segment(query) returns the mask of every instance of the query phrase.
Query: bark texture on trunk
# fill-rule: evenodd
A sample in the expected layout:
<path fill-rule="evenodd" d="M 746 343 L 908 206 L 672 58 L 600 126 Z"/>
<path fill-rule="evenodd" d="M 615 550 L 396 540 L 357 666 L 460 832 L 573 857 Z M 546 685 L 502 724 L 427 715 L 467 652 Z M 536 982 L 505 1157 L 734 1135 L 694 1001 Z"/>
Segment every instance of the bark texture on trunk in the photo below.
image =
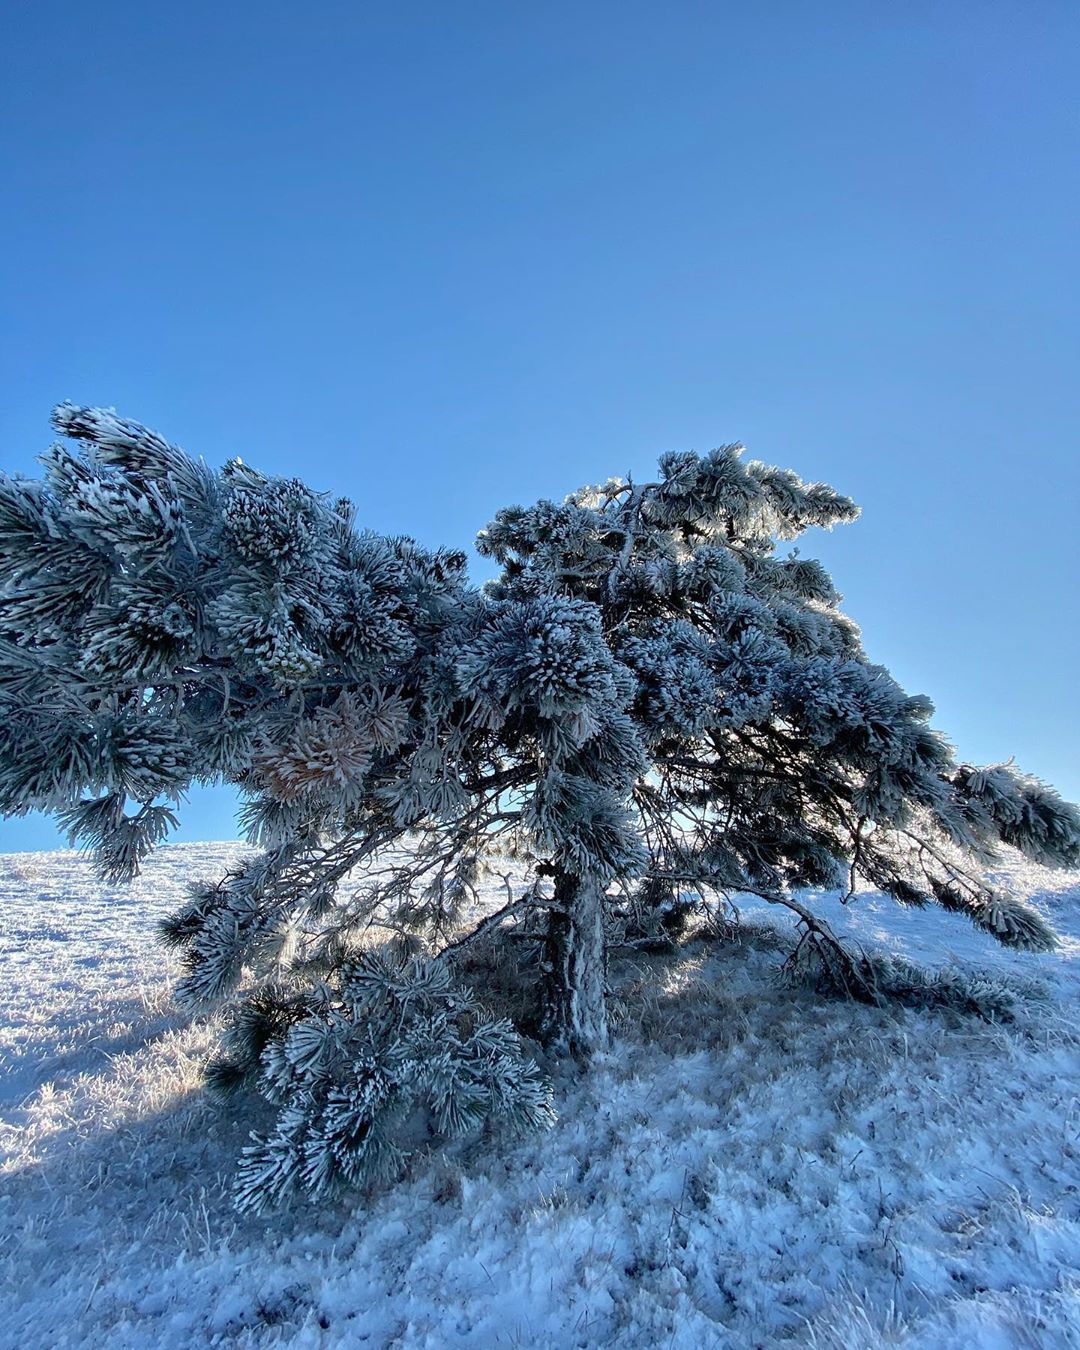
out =
<path fill-rule="evenodd" d="M 545 974 L 542 1036 L 546 1043 L 563 1049 L 584 1060 L 609 1043 L 606 1002 L 606 954 L 604 936 L 604 892 L 600 885 L 566 873 L 556 877 L 555 898 L 563 910 L 550 912 L 544 958 Z"/>

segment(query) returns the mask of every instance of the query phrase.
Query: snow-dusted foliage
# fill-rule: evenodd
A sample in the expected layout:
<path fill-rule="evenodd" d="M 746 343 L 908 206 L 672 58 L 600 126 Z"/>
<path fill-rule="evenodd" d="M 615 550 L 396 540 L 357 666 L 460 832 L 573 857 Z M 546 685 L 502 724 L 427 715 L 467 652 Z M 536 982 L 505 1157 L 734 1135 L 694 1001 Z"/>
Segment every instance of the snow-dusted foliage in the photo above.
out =
<path fill-rule="evenodd" d="M 504 510 L 480 537 L 480 548 L 503 565 L 493 594 L 511 600 L 557 592 L 596 606 L 612 653 L 633 675 L 636 691 L 628 713 L 647 748 L 649 772 L 636 780 L 632 796 L 649 858 L 650 894 L 663 895 L 656 882 L 726 895 L 747 891 L 786 903 L 793 889 L 813 884 L 852 892 L 860 877 L 908 904 L 940 903 L 1014 946 L 1048 947 L 1054 937 L 1036 914 L 983 881 L 983 871 L 1002 841 L 1044 864 L 1074 866 L 1080 861 L 1080 814 L 1052 790 L 1005 764 L 982 770 L 955 764 L 951 748 L 928 723 L 934 708 L 924 696 L 909 697 L 883 667 L 871 664 L 823 566 L 794 552 L 779 556 L 774 541 L 791 541 L 811 526 L 827 528 L 856 518 L 856 507 L 826 485 L 801 483 L 793 474 L 742 459 L 741 447 L 729 445 L 707 455 L 675 454 L 661 458 L 659 482 L 642 485 L 614 481 L 555 503 Z M 829 939 L 810 914 L 801 916 L 815 946 Z"/>
<path fill-rule="evenodd" d="M 833 982 L 873 998 L 875 983 L 793 891 L 811 885 L 852 895 L 863 880 L 909 905 L 940 904 L 1016 947 L 1049 947 L 1054 937 L 1038 913 L 983 880 L 1002 841 L 1044 864 L 1080 864 L 1080 813 L 1009 766 L 963 767 L 929 722 L 933 707 L 869 662 L 823 566 L 775 545 L 856 517 L 847 497 L 742 457 L 741 447 L 663 457 L 656 483 L 613 483 L 500 514 L 479 539 L 502 573 L 483 591 L 468 586 L 463 555 L 356 531 L 352 506 L 232 461 L 219 473 L 114 413 L 62 406 L 55 425 L 81 448 L 56 447 L 43 456 L 44 479 L 0 481 L 0 811 L 52 810 L 96 856 L 105 878 L 128 878 L 169 830 L 188 784 L 222 779 L 242 789 L 248 837 L 265 851 L 222 881 L 197 886 L 166 934 L 186 951 L 185 999 L 232 1002 L 234 1028 L 258 1029 L 216 1074 L 256 1082 L 280 1110 L 277 1129 L 244 1163 L 244 1200 L 255 1205 L 298 1186 L 315 1192 L 390 1166 L 404 1147 L 393 1131 L 422 1108 L 441 1135 L 481 1120 L 542 1121 L 550 1108 L 511 1031 L 452 984 L 453 965 L 474 942 L 517 923 L 522 977 L 539 987 L 531 1030 L 584 1056 L 607 1039 L 604 961 L 623 914 L 654 911 L 658 924 L 693 891 L 715 901 L 747 891 L 796 910 L 807 943 Z M 494 856 L 510 851 L 522 866 L 500 909 L 478 916 L 473 900 Z M 374 997 L 366 963 L 390 939 L 411 955 Z M 418 1047 L 438 1021 L 448 1066 L 441 1078 Z"/>
<path fill-rule="evenodd" d="M 306 999 L 269 990 L 238 1008 L 225 1044 L 235 1057 L 214 1065 L 218 1086 L 232 1087 L 252 1077 L 279 1111 L 273 1131 L 246 1148 L 239 1172 L 237 1196 L 241 1208 L 262 1209 L 299 1189 L 318 1199 L 344 1186 L 398 1173 L 408 1156 L 404 1141 L 411 1129 L 447 1139 L 466 1134 L 487 1122 L 509 1122 L 517 1131 L 552 1123 L 551 1091 L 532 1062 L 522 1057 L 518 1036 L 509 1021 L 480 1017 L 470 991 L 453 987 L 446 964 L 424 958 L 395 958 L 369 951 L 336 969 L 332 984 L 318 984 Z"/>

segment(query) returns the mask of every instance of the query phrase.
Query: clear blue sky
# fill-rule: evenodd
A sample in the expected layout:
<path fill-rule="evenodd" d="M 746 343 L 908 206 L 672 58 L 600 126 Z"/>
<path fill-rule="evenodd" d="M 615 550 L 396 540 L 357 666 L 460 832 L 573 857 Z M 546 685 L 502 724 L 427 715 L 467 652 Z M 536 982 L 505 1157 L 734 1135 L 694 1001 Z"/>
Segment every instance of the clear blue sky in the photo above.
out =
<path fill-rule="evenodd" d="M 969 759 L 1008 758 L 1080 798 L 1080 739 L 1076 717 L 1080 379 L 1080 8 L 1074 0 L 950 3 L 475 3 L 36 3 L 6 7 L 1 78 L 0 418 L 4 469 L 28 471 L 49 440 L 48 411 L 60 399 L 115 406 L 217 464 L 233 455 L 353 497 L 370 528 L 466 545 L 497 508 L 618 474 L 646 475 L 660 451 L 744 440 L 752 455 L 834 483 L 864 506 L 859 523 L 804 545 L 829 563 L 874 657 L 938 703 L 938 721 Z M 231 837 L 230 802 L 220 794 L 190 803 L 182 838 Z M 0 850 L 55 845 L 47 821 L 0 823 Z"/>

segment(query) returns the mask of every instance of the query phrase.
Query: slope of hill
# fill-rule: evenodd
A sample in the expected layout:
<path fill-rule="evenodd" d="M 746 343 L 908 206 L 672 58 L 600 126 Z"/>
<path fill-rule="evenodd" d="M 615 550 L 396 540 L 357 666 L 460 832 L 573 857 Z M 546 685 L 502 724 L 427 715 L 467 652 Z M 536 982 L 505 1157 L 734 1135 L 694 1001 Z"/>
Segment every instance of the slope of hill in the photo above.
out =
<path fill-rule="evenodd" d="M 740 938 L 692 942 L 676 957 L 633 957 L 615 970 L 620 1038 L 587 1079 L 557 1076 L 560 1123 L 550 1134 L 513 1143 L 485 1140 L 418 1164 L 398 1186 L 324 1210 L 301 1205 L 261 1220 L 240 1217 L 229 1207 L 228 1171 L 253 1122 L 246 1105 L 211 1101 L 198 1086 L 199 1061 L 214 1039 L 213 1023 L 184 1018 L 169 1003 L 170 962 L 154 942 L 153 921 L 174 904 L 187 877 L 220 874 L 240 845 L 163 847 L 133 888 L 107 892 L 72 853 L 0 857 L 0 1244 L 0 1345 L 461 1346 L 918 1346 L 935 1347 L 1080 1345 L 1080 881 L 1016 863 L 1010 874 L 1066 937 L 1052 957 L 1009 954 L 953 916 L 904 910 L 872 893 L 829 915 L 871 952 L 888 949 L 927 970 L 945 972 L 936 993 L 970 991 L 993 1022 L 946 1007 L 877 1009 L 824 1000 L 777 983 L 779 919 L 748 905 Z"/>

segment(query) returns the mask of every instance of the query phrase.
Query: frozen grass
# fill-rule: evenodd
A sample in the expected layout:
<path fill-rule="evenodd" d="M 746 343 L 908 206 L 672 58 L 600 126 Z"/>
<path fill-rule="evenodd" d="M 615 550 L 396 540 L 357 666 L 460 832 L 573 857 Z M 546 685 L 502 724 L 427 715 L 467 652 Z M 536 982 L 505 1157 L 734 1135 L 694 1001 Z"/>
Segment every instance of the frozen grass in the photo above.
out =
<path fill-rule="evenodd" d="M 0 1011 L 2 1172 L 0 1176 L 0 1346 L 478 1346 L 845 1347 L 1080 1346 L 1080 885 L 1021 865 L 1013 877 L 1068 937 L 1052 958 L 1010 955 L 958 919 L 865 895 L 828 917 L 875 953 L 887 946 L 908 962 L 893 973 L 947 970 L 946 986 L 988 990 L 1013 1021 L 986 1021 L 952 1006 L 875 1008 L 824 1000 L 775 978 L 788 942 L 774 913 L 750 906 L 734 940 L 693 939 L 675 957 L 633 956 L 614 970 L 619 1037 L 587 1080 L 558 1069 L 559 1127 L 510 1147 L 488 1138 L 417 1166 L 397 1187 L 325 1211 L 299 1206 L 263 1221 L 237 1217 L 228 1200 L 228 1170 L 250 1127 L 249 1104 L 211 1102 L 198 1087 L 198 1068 L 214 1027 L 185 1020 L 168 1005 L 168 963 L 153 941 L 153 920 L 174 904 L 185 876 L 220 872 L 237 850 L 225 845 L 162 849 L 134 889 L 106 893 L 72 854 L 0 858 L 0 949 L 6 974 Z"/>

